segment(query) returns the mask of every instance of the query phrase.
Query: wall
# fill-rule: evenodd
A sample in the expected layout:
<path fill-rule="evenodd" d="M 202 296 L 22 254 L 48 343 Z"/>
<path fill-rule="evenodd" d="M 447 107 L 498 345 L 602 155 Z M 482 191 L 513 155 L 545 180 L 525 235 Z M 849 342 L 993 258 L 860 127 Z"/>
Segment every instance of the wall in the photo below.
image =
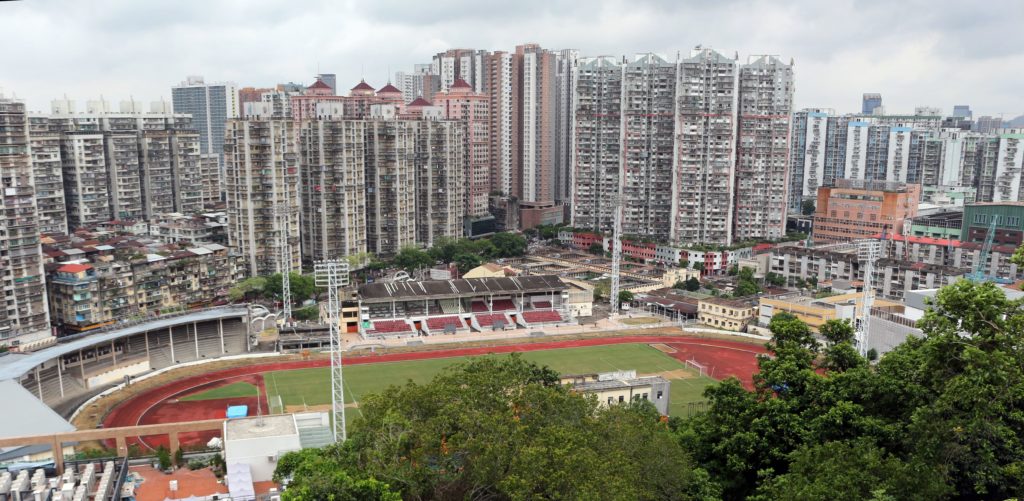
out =
<path fill-rule="evenodd" d="M 302 449 L 298 433 L 291 435 L 245 439 L 230 439 L 226 441 L 224 447 L 226 464 L 242 463 L 251 465 L 252 477 L 255 482 L 271 480 L 277 464 L 277 459 L 286 452 Z M 271 455 L 276 459 L 270 460 Z"/>
<path fill-rule="evenodd" d="M 123 381 L 125 376 L 134 376 L 151 370 L 149 358 L 133 364 L 122 366 L 95 376 L 88 378 L 87 387 L 92 388 L 114 382 Z"/>

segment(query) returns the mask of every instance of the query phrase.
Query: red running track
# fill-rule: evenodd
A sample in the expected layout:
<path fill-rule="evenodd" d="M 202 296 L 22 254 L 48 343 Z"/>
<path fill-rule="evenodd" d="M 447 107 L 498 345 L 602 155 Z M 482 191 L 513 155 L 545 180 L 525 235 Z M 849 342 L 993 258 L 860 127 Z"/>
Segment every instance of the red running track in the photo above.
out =
<path fill-rule="evenodd" d="M 766 353 L 764 347 L 736 342 L 680 336 L 629 336 L 469 348 L 345 357 L 346 365 L 408 361 L 592 346 L 634 343 L 657 343 L 669 345 L 678 351 L 667 354 L 680 360 L 693 360 L 707 367 L 709 375 L 719 380 L 736 376 L 748 389 L 752 388 L 752 376 L 757 370 L 756 355 Z M 329 359 L 264 363 L 216 371 L 183 379 L 149 390 L 121 403 L 109 412 L 103 420 L 104 427 L 113 427 L 214 418 L 222 418 L 226 407 L 226 399 L 195 402 L 168 402 L 179 397 L 215 386 L 229 379 L 247 381 L 260 385 L 263 373 L 275 371 L 329 366 Z M 183 444 L 205 443 L 208 436 L 179 436 Z M 164 443 L 166 438 L 147 439 L 145 445 Z M 257 402 L 243 402 L 234 398 L 231 403 L 247 403 L 252 408 Z M 261 404 L 266 409 L 265 396 Z"/>

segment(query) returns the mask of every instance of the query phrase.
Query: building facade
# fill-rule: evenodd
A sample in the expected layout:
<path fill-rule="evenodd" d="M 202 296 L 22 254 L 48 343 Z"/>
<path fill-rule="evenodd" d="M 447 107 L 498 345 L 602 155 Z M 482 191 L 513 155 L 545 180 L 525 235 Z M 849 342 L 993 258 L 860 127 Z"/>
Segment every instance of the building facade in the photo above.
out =
<path fill-rule="evenodd" d="M 296 148 L 294 122 L 285 119 L 230 120 L 227 124 L 225 143 L 226 175 L 225 179 L 229 245 L 240 257 L 240 265 L 247 276 L 261 276 L 280 272 L 287 267 L 294 270 L 301 269 L 301 257 L 299 212 L 299 155 Z"/>
<path fill-rule="evenodd" d="M 837 182 L 836 186 L 819 188 L 813 227 L 812 239 L 817 243 L 837 243 L 866 238 L 876 238 L 881 235 L 892 234 L 902 234 L 904 223 L 917 215 L 918 204 L 920 200 L 920 185 L 875 181 L 859 181 L 843 180 Z"/>
<path fill-rule="evenodd" d="M 5 308 L 0 309 L 0 346 L 26 346 L 50 339 L 49 322 L 41 253 L 39 218 L 37 210 L 28 120 L 23 102 L 0 97 L 0 174 L 5 188 L 1 199 L 5 214 L 0 220 L 4 252 L 2 281 L 3 287 L 7 292 Z"/>

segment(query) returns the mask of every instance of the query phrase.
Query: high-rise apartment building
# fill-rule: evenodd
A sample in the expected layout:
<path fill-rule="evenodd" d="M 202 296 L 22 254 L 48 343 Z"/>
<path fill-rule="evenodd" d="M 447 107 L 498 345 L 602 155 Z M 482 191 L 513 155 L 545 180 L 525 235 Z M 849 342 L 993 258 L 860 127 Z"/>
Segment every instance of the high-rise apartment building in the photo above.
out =
<path fill-rule="evenodd" d="M 803 201 L 816 199 L 818 187 L 822 186 L 825 178 L 826 142 L 830 111 L 822 109 L 807 109 L 794 112 L 792 120 L 789 201 L 789 212 L 800 213 Z"/>
<path fill-rule="evenodd" d="M 733 183 L 736 146 L 735 142 L 738 76 L 736 59 L 725 56 L 709 48 L 698 48 L 680 62 L 677 93 L 677 171 L 675 201 L 676 206 L 672 240 L 682 244 L 708 243 L 729 244 L 733 241 Z"/>
<path fill-rule="evenodd" d="M 455 121 L 378 119 L 366 121 L 365 171 L 366 185 L 367 248 L 369 252 L 381 255 L 394 255 L 403 247 L 411 245 L 430 247 L 441 237 L 456 238 L 463 234 L 464 180 L 463 125 Z"/>
<path fill-rule="evenodd" d="M 555 180 L 554 197 L 555 203 L 561 205 L 568 204 L 572 196 L 572 175 L 574 162 L 573 131 L 575 124 L 575 102 L 574 97 L 578 77 L 579 51 L 574 49 L 565 49 L 557 51 L 555 72 L 556 86 L 555 125 L 556 129 L 555 146 L 555 159 L 556 171 L 554 175 Z"/>
<path fill-rule="evenodd" d="M 513 155 L 512 100 L 513 102 L 512 53 L 497 51 L 487 57 L 485 69 L 485 91 L 490 99 L 490 167 L 490 191 L 509 198 L 513 193 Z"/>
<path fill-rule="evenodd" d="M 367 220 L 366 199 L 367 195 L 365 175 L 367 121 L 342 119 L 338 117 L 329 117 L 321 110 L 321 119 L 304 121 L 300 125 L 300 149 L 301 232 L 303 260 L 309 262 L 353 256 L 367 251 Z"/>
<path fill-rule="evenodd" d="M 464 164 L 464 173 L 463 178 L 466 184 L 465 197 L 465 215 L 471 218 L 480 218 L 488 215 L 488 195 L 490 184 L 491 139 L 490 130 L 490 99 L 488 95 L 474 91 L 468 83 L 461 79 L 457 79 L 447 92 L 439 92 L 433 96 L 433 105 L 442 108 L 444 119 L 462 122 L 465 128 Z"/>
<path fill-rule="evenodd" d="M 981 116 L 976 120 L 974 131 L 982 133 L 994 133 L 999 132 L 1003 125 L 1001 117 Z"/>
<path fill-rule="evenodd" d="M 440 81 L 438 76 L 434 74 L 431 64 L 415 64 L 411 72 L 400 71 L 395 73 L 394 85 L 401 90 L 403 103 L 409 103 L 417 98 L 432 96 L 440 91 Z"/>
<path fill-rule="evenodd" d="M 37 209 L 39 220 L 39 229 L 41 233 L 68 234 L 67 214 L 65 204 L 60 143 L 62 134 L 49 131 L 49 121 L 44 117 L 29 116 L 29 134 Z"/>
<path fill-rule="evenodd" d="M 191 129 L 191 120 L 187 115 L 171 113 L 163 103 L 154 103 L 151 113 L 143 112 L 140 105 L 132 101 L 122 101 L 120 111 L 112 111 L 106 101 L 89 101 L 86 113 L 76 113 L 74 101 L 55 100 L 51 114 L 32 116 L 30 138 L 47 155 L 37 168 L 46 169 L 60 163 L 63 183 L 62 203 L 66 206 L 67 230 L 99 224 L 112 220 L 143 220 L 164 212 L 198 213 L 204 209 L 203 188 L 205 183 L 216 182 L 217 172 L 203 172 L 200 166 L 198 133 Z M 50 179 L 36 187 L 44 201 L 53 198 Z M 43 207 L 48 219 L 61 217 L 49 202 Z"/>
<path fill-rule="evenodd" d="M 218 162 L 219 180 L 224 179 L 224 142 L 225 126 L 227 121 L 241 116 L 242 110 L 237 84 L 232 82 L 216 83 L 206 83 L 202 76 L 190 76 L 179 85 L 172 87 L 173 112 L 188 114 L 192 117 L 193 127 L 200 133 L 200 153 L 204 155 L 215 155 Z M 219 191 L 224 192 L 224 187 L 220 186 Z"/>
<path fill-rule="evenodd" d="M 317 75 L 317 80 L 324 82 L 330 88 L 332 95 L 336 95 L 337 91 L 337 79 L 336 74 L 332 73 L 321 73 Z"/>
<path fill-rule="evenodd" d="M 785 234 L 789 180 L 789 161 L 793 87 L 793 65 L 784 63 L 774 56 L 761 56 L 739 68 L 738 125 L 734 204 L 735 231 L 733 238 L 740 240 L 763 239 L 781 239 Z"/>
<path fill-rule="evenodd" d="M 488 55 L 487 51 L 472 49 L 450 49 L 432 57 L 431 72 L 438 77 L 438 91 L 447 91 L 457 80 L 461 79 L 468 83 L 475 92 L 482 92 L 484 88 L 484 71 Z"/>
<path fill-rule="evenodd" d="M 28 118 L 23 103 L 0 96 L 0 179 L 3 183 L 4 190 L 0 197 L 4 211 L 0 223 L 4 255 L 0 280 L 6 293 L 5 305 L 0 310 L 0 345 L 9 347 L 33 343 L 50 338 L 49 321 L 40 243 L 40 231 L 33 178 L 32 153 L 30 147 Z"/>
<path fill-rule="evenodd" d="M 973 116 L 969 105 L 954 105 L 952 114 L 954 117 L 963 118 L 970 120 Z"/>
<path fill-rule="evenodd" d="M 865 115 L 870 115 L 875 113 L 876 108 L 882 107 L 882 96 L 878 93 L 864 93 L 862 97 L 862 106 L 861 113 Z"/>
<path fill-rule="evenodd" d="M 557 101 L 556 69 L 557 55 L 534 44 L 518 46 L 512 60 L 512 163 L 513 167 L 512 194 L 524 202 L 554 202 L 555 175 L 557 171 L 556 156 L 557 123 L 556 117 Z"/>
<path fill-rule="evenodd" d="M 573 225 L 606 232 L 611 230 L 614 222 L 615 200 L 621 188 L 623 233 L 641 235 L 667 242 L 670 236 L 673 202 L 674 147 L 677 65 L 653 54 L 644 54 L 620 63 L 611 58 L 603 57 L 584 60 L 579 64 L 575 129 L 575 170 L 572 176 L 575 196 L 572 203 Z"/>
<path fill-rule="evenodd" d="M 290 269 L 297 270 L 301 267 L 299 208 L 299 155 L 296 149 L 294 122 L 289 119 L 264 119 L 228 120 L 224 145 L 226 173 L 225 181 L 229 244 L 240 256 L 240 266 L 248 276 L 268 275 L 281 272 L 290 259 Z"/>

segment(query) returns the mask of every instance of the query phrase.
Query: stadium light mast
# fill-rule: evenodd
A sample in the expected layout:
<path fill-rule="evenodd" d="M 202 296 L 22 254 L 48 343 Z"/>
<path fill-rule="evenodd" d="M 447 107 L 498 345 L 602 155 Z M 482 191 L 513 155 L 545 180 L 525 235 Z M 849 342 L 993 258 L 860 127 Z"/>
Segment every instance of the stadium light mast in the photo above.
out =
<path fill-rule="evenodd" d="M 344 441 L 347 437 L 345 418 L 344 390 L 342 364 L 342 342 L 340 328 L 340 305 L 339 290 L 349 284 L 349 263 L 345 260 L 327 260 L 314 263 L 314 277 L 316 286 L 327 288 L 328 294 L 327 312 L 330 338 L 332 416 L 333 422 L 332 428 L 335 442 Z"/>
<path fill-rule="evenodd" d="M 281 324 L 286 325 L 290 322 L 292 315 L 291 295 L 290 286 L 290 274 L 292 269 L 291 254 L 291 247 L 289 243 L 289 221 L 291 213 L 286 201 L 283 205 L 279 205 L 276 209 L 275 212 L 279 219 L 279 226 L 282 237 L 280 243 L 280 263 L 279 268 L 281 275 L 282 297 L 282 319 Z"/>
<path fill-rule="evenodd" d="M 620 93 L 620 136 L 619 150 L 620 156 L 618 173 L 617 191 L 612 198 L 613 210 L 614 210 L 612 244 L 612 264 L 610 294 L 611 315 L 616 316 L 619 312 L 620 271 L 622 247 L 621 242 L 622 220 L 622 209 L 626 171 L 627 130 L 626 109 L 626 72 L 627 64 L 622 64 L 621 69 L 622 75 Z"/>
<path fill-rule="evenodd" d="M 880 254 L 882 243 L 878 240 L 867 240 L 858 242 L 858 258 L 863 264 L 864 275 L 863 284 L 863 295 L 860 322 L 856 332 L 859 351 L 862 356 L 867 357 L 869 334 L 869 326 L 874 295 L 874 291 L 872 282 L 875 262 Z"/>

